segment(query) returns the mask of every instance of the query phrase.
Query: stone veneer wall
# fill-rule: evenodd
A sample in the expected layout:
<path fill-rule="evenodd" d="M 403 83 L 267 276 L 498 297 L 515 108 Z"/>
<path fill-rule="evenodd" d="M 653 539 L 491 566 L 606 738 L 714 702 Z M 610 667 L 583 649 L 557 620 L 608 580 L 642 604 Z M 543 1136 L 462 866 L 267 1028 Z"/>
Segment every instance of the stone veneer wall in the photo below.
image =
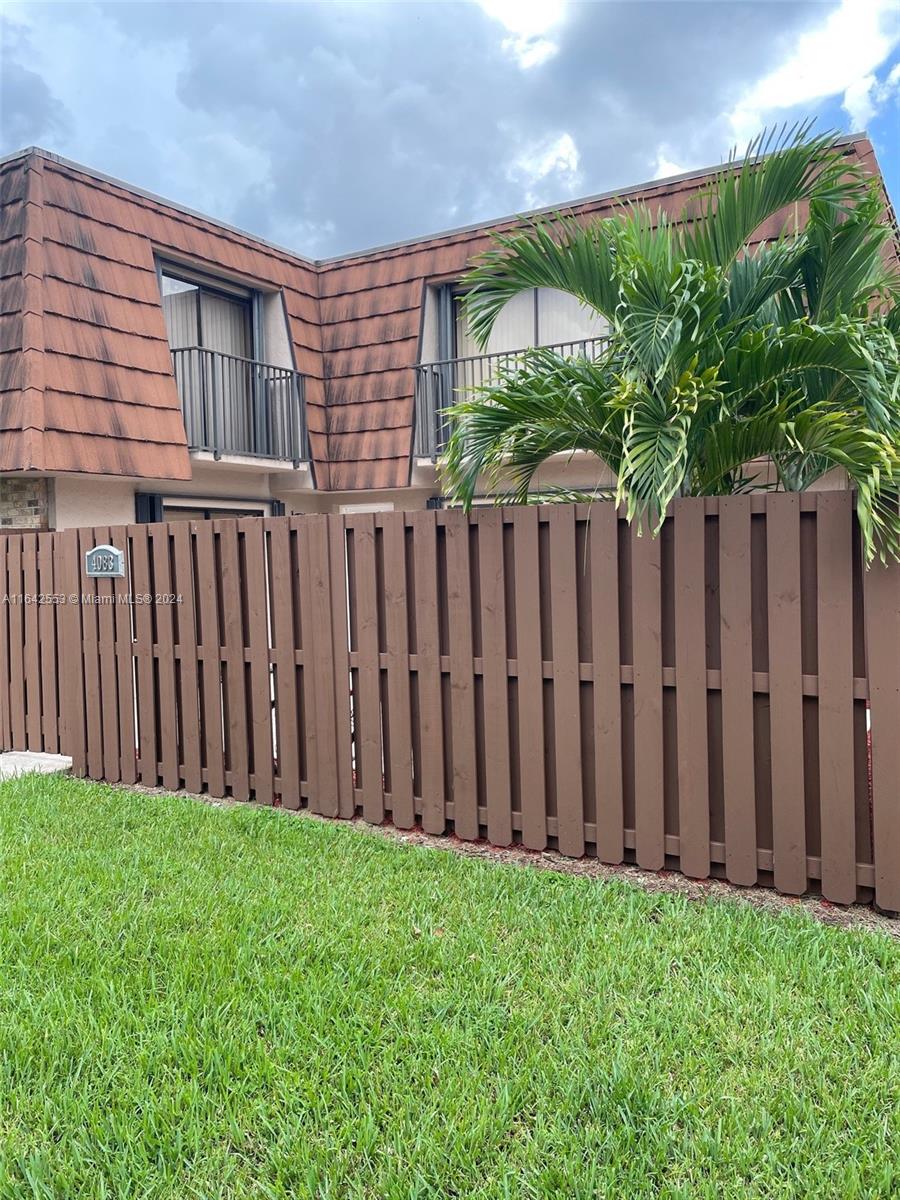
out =
<path fill-rule="evenodd" d="M 0 532 L 15 530 L 45 530 L 50 528 L 52 489 L 52 480 L 45 478 L 21 477 L 2 477 L 0 481 Z"/>

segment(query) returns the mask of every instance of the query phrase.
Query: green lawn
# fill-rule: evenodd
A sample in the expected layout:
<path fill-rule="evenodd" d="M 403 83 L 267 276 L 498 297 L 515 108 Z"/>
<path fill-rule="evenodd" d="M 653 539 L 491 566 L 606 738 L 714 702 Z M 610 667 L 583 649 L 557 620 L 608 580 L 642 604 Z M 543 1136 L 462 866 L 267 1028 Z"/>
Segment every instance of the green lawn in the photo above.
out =
<path fill-rule="evenodd" d="M 900 945 L 884 936 L 823 927 L 796 910 L 776 917 L 739 903 L 695 903 L 632 888 L 402 846 L 356 829 L 248 807 L 217 809 L 184 798 L 149 797 L 66 780 L 33 778 L 0 786 L 0 1197 L 127 1198 L 462 1197 L 761 1197 L 891 1197 L 900 1193 Z"/>

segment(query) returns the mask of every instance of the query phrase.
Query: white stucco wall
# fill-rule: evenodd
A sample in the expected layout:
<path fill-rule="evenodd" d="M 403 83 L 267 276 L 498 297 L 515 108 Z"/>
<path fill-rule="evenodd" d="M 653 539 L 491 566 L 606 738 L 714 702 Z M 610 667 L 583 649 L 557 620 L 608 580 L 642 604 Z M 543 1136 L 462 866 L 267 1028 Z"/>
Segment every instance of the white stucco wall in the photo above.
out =
<path fill-rule="evenodd" d="M 56 476 L 54 491 L 55 499 L 51 519 L 52 527 L 59 530 L 87 526 L 129 524 L 135 521 L 134 482 L 99 476 Z"/>

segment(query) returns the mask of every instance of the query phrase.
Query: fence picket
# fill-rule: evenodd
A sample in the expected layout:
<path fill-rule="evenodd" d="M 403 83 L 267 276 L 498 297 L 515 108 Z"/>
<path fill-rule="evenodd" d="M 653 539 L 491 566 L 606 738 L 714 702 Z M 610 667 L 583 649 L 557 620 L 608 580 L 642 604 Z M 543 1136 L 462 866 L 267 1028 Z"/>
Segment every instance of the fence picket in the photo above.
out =
<path fill-rule="evenodd" d="M 5 751 L 13 749 L 11 722 L 10 630 L 11 612 L 16 601 L 14 592 L 10 585 L 7 564 L 8 546 L 10 539 L 7 535 L 0 535 L 0 585 L 3 589 L 4 601 L 0 615 L 0 750 Z"/>
<path fill-rule="evenodd" d="M 509 712 L 508 705 L 508 668 L 502 514 L 497 508 L 477 513 L 480 568 L 480 597 L 482 636 L 485 773 L 488 840 L 495 845 L 506 846 L 513 841 L 510 783 Z"/>
<path fill-rule="evenodd" d="M 719 502 L 722 749 L 724 792 L 726 875 L 731 883 L 751 886 L 757 882 L 756 804 L 755 792 L 751 585 L 750 496 L 722 497 Z"/>
<path fill-rule="evenodd" d="M 334 645 L 332 624 L 333 618 L 328 537 L 328 517 L 317 514 L 308 518 L 308 557 L 311 592 L 311 643 L 312 667 L 316 697 L 316 741 L 318 760 L 318 770 L 315 796 L 310 798 L 314 803 L 314 810 L 325 816 L 339 816 L 339 771 L 336 721 Z"/>
<path fill-rule="evenodd" d="M 639 866 L 657 870 L 665 865 L 662 680 L 660 542 L 645 530 L 640 537 L 634 529 L 631 534 L 632 582 L 634 729 L 635 761 L 634 772 L 636 860 Z"/>
<path fill-rule="evenodd" d="M 197 582 L 197 600 L 200 622 L 200 636 L 202 695 L 202 759 L 205 759 L 207 788 L 212 796 L 223 797 L 226 791 L 225 776 L 225 741 L 223 725 L 222 671 L 218 574 L 216 567 L 215 541 L 217 536 L 212 521 L 191 521 L 190 526 L 196 542 Z"/>
<path fill-rule="evenodd" d="M 589 511 L 590 532 L 593 712 L 594 732 L 596 813 L 596 853 L 602 861 L 620 864 L 624 855 L 624 829 L 622 745 L 621 657 L 619 609 L 618 519 L 615 504 L 596 504 Z"/>
<path fill-rule="evenodd" d="M 575 571 L 576 563 L 574 507 L 566 505 L 551 505 L 549 509 L 553 686 L 555 753 L 555 782 L 559 848 L 561 853 L 574 857 L 584 855 L 584 810 L 580 712 L 578 644 L 577 632 L 578 622 Z"/>
<path fill-rule="evenodd" d="M 414 823 L 410 685 L 404 515 L 400 513 L 385 514 L 383 521 L 385 630 L 386 635 L 387 689 L 392 818 L 393 823 L 401 828 L 410 828 Z"/>
<path fill-rule="evenodd" d="M 852 521 L 851 494 L 845 490 L 817 494 L 818 676 L 819 759 L 821 828 L 822 892 L 828 900 L 847 904 L 856 898 L 853 713 L 852 558 Z"/>
<path fill-rule="evenodd" d="M 292 534 L 287 520 L 268 518 L 265 522 L 271 541 L 272 624 L 276 695 L 275 709 L 277 758 L 281 799 L 284 808 L 299 809 L 301 801 L 300 755 L 295 634 L 294 598 L 296 590 L 291 551 Z"/>
<path fill-rule="evenodd" d="M 900 564 L 883 565 L 876 562 L 865 576 L 866 622 L 866 651 L 871 717 L 873 834 L 875 902 L 884 910 L 900 912 Z"/>
<path fill-rule="evenodd" d="M 100 694 L 105 700 L 100 706 L 103 752 L 103 778 L 116 783 L 121 778 L 121 750 L 119 742 L 118 679 L 115 640 L 115 619 L 113 579 L 97 579 L 95 586 L 96 613 L 100 679 Z M 95 545 L 110 545 L 110 527 L 100 526 L 93 529 L 92 538 Z"/>
<path fill-rule="evenodd" d="M 249 744 L 252 753 L 252 771 L 254 782 L 254 798 L 258 803 L 271 804 L 274 798 L 273 774 L 272 699 L 269 652 L 267 597 L 268 579 L 265 540 L 265 524 L 258 519 L 252 517 L 238 520 L 238 529 L 243 538 L 244 556 L 241 564 L 242 576 L 242 589 L 246 597 L 247 625 L 247 644 L 249 651 L 249 685 L 248 694 L 250 731 Z"/>
<path fill-rule="evenodd" d="M 374 515 L 361 514 L 350 519 L 355 567 L 358 681 L 356 703 L 357 768 L 360 778 L 364 819 L 373 824 L 382 824 L 385 815 L 384 802 L 382 756 L 381 699 L 379 655 L 378 610 Z"/>
<path fill-rule="evenodd" d="M 189 522 L 176 522 L 172 526 L 173 574 L 171 585 L 174 601 L 171 616 L 177 630 L 178 655 L 177 659 L 181 758 L 184 785 L 190 792 L 199 792 L 202 787 L 200 704 L 196 626 L 195 591 L 193 574 L 193 534 Z"/>
<path fill-rule="evenodd" d="M 804 788 L 802 668 L 801 651 L 800 495 L 786 495 L 782 503 L 772 507 L 767 519 L 770 752 L 771 756 L 774 881 L 780 892 L 803 894 L 807 886 L 805 793 Z"/>
<path fill-rule="evenodd" d="M 547 845 L 547 825 L 544 752 L 545 740 L 539 574 L 539 547 L 538 510 L 533 507 L 526 507 L 513 512 L 516 634 L 519 779 L 523 844 L 530 850 L 544 850 Z"/>
<path fill-rule="evenodd" d="M 44 752 L 59 753 L 59 731 L 60 719 L 57 681 L 59 669 L 58 656 L 58 621 L 59 605 L 48 598 L 58 595 L 54 571 L 53 535 L 43 531 L 37 535 L 38 541 L 38 582 L 39 592 L 44 598 L 39 607 L 39 667 L 41 678 L 42 707 L 41 712 L 41 736 Z"/>
<path fill-rule="evenodd" d="M 685 874 L 698 878 L 707 878 L 710 871 L 710 835 L 705 594 L 706 578 L 705 551 L 705 515 L 703 506 L 680 499 L 674 506 L 675 568 L 674 592 L 675 606 L 676 715 L 677 728 L 680 868 Z"/>
<path fill-rule="evenodd" d="M 25 715 L 27 744 L 42 748 L 41 693 L 41 682 L 38 622 L 38 596 L 37 541 L 35 536 L 22 538 L 22 587 L 24 595 L 27 599 L 23 609 L 23 688 L 26 710 Z"/>
<path fill-rule="evenodd" d="M 349 691 L 350 675 L 348 624 L 348 599 L 346 573 L 346 556 L 347 550 L 345 520 L 343 516 L 328 516 L 327 524 L 331 613 L 332 651 L 334 668 L 333 679 L 335 714 L 335 738 L 337 761 L 338 816 L 348 819 L 355 814 L 352 772 L 352 717 Z M 411 781 L 410 782 L 410 810 L 412 810 Z M 408 655 L 406 669 L 408 673 Z"/>
<path fill-rule="evenodd" d="M 443 729 L 443 707 L 441 685 L 440 646 L 437 574 L 436 526 L 432 513 L 424 511 L 412 514 L 414 549 L 415 626 L 417 669 L 418 725 L 420 734 L 422 823 L 425 832 L 432 834 L 443 833 L 445 828 L 445 807 Z"/>
<path fill-rule="evenodd" d="M 158 767 L 153 640 L 153 607 L 147 598 L 151 597 L 149 525 L 140 525 L 133 530 L 131 537 L 133 580 L 133 590 L 147 601 L 134 605 L 136 676 L 138 691 L 138 773 L 140 781 L 144 786 L 156 787 L 158 781 Z"/>
<path fill-rule="evenodd" d="M 245 645 L 242 610 L 242 575 L 240 565 L 237 522 L 224 519 L 214 522 L 214 529 L 219 535 L 220 558 L 219 565 L 220 600 L 222 613 L 224 686 L 226 751 L 226 763 L 231 775 L 231 791 L 235 799 L 248 800 L 250 795 L 248 717 L 246 690 Z"/>
<path fill-rule="evenodd" d="M 9 606 L 9 648 L 11 748 L 21 750 L 27 748 L 24 637 L 25 624 L 24 619 L 25 597 L 22 567 L 22 536 L 9 538 L 7 554 L 7 591 L 14 600 Z"/>
<path fill-rule="evenodd" d="M 113 617 L 113 630 L 117 693 L 118 697 L 117 728 L 121 781 L 127 784 L 135 784 L 137 777 L 135 723 L 134 657 L 132 634 L 132 604 L 128 602 L 132 589 L 131 573 L 128 568 L 128 534 L 124 526 L 110 528 L 110 543 L 124 550 L 126 562 L 126 575 L 113 581 L 114 612 Z M 199 781 L 195 790 L 200 791 Z"/>
<path fill-rule="evenodd" d="M 173 595 L 170 554 L 170 526 L 164 522 L 150 525 L 149 531 L 156 631 L 156 665 L 158 680 L 158 724 L 163 787 L 173 790 L 180 788 L 181 780 L 178 729 L 179 699 L 176 682 L 173 604 L 167 599 Z"/>
<path fill-rule="evenodd" d="M 480 833 L 477 789 L 473 643 L 469 547 L 470 527 L 468 516 L 459 511 L 450 509 L 445 515 L 451 695 L 451 720 L 453 755 L 451 765 L 451 787 L 454 810 L 454 830 L 457 836 L 470 840 L 478 838 Z"/>

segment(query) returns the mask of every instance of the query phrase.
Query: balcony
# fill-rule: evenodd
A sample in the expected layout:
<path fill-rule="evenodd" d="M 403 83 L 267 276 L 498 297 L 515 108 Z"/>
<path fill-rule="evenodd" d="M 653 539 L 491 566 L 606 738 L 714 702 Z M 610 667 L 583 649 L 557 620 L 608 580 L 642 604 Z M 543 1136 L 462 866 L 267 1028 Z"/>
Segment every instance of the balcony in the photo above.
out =
<path fill-rule="evenodd" d="M 303 376 L 293 370 L 199 347 L 172 349 L 174 372 L 180 398 L 189 449 L 211 453 L 217 460 L 228 455 L 291 462 L 295 468 L 308 458 Z"/>
<path fill-rule="evenodd" d="M 451 422 L 445 410 L 465 397 L 465 393 L 490 383 L 502 368 L 510 368 L 523 359 L 526 350 L 515 350 L 477 356 L 458 358 L 419 364 L 416 368 L 415 404 L 416 408 L 414 451 L 415 457 L 434 460 L 444 448 L 449 436 Z M 542 346 L 567 357 L 595 357 L 608 343 L 608 337 L 596 337 Z"/>

